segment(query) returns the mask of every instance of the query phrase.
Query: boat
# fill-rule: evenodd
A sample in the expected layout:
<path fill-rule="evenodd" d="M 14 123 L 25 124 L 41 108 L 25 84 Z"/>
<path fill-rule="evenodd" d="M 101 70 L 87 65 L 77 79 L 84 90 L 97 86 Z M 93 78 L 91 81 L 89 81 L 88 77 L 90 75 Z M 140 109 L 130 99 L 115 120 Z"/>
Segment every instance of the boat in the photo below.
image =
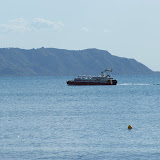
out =
<path fill-rule="evenodd" d="M 73 79 L 75 80 L 69 80 L 65 82 L 69 85 L 115 85 L 117 84 L 117 80 L 113 79 L 110 75 L 110 72 L 112 72 L 112 69 L 107 69 L 105 70 L 102 72 L 101 71 L 101 75 L 97 76 L 84 76 L 86 75 L 82 76 L 80 75 L 76 78 Z M 105 73 L 107 72 L 108 74 L 106 75 Z"/>

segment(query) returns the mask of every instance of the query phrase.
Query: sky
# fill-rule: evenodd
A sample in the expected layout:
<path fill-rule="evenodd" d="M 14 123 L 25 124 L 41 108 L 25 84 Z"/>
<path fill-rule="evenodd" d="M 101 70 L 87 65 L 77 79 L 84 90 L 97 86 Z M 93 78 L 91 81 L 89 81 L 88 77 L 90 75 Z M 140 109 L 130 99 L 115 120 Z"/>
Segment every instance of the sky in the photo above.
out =
<path fill-rule="evenodd" d="M 15 47 L 27 49 L 44 47 L 74 50 L 80 50 L 90 48 L 95 48 L 108 51 L 112 54 L 120 57 L 133 58 L 142 63 L 154 71 L 160 71 L 160 0 L 0 0 L 0 48 Z"/>

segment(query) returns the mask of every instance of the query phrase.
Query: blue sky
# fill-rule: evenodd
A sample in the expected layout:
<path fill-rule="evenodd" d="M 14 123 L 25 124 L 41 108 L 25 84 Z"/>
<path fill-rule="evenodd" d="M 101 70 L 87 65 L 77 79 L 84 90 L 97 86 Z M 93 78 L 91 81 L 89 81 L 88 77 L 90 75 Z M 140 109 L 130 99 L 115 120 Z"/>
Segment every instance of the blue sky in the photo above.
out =
<path fill-rule="evenodd" d="M 109 51 L 111 54 L 122 57 L 133 58 L 149 67 L 153 70 L 160 71 L 160 22 L 159 18 L 160 14 L 160 0 L 133 0 L 135 1 L 127 0 L 0 0 L 0 48 L 7 47 L 15 47 L 28 49 L 32 48 L 49 47 L 64 49 L 79 50 L 89 48 L 95 48 Z"/>

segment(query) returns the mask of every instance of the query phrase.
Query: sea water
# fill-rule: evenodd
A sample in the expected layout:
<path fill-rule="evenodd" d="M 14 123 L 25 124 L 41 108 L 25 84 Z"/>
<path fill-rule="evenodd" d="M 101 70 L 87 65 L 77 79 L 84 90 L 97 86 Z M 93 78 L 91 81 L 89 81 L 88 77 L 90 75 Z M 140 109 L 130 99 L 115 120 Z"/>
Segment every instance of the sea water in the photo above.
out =
<path fill-rule="evenodd" d="M 108 160 L 127 160 L 148 159 L 157 160 L 160 156 L 160 76 L 114 76 L 118 81 L 118 85 L 114 86 L 70 86 L 66 85 L 66 80 L 74 77 L 0 77 L 0 159 L 5 160 L 38 160 L 42 159 L 49 160 L 55 159 L 56 160 L 66 159 L 99 160 L 97 159 Z M 132 130 L 128 130 L 128 125 L 132 125 Z"/>

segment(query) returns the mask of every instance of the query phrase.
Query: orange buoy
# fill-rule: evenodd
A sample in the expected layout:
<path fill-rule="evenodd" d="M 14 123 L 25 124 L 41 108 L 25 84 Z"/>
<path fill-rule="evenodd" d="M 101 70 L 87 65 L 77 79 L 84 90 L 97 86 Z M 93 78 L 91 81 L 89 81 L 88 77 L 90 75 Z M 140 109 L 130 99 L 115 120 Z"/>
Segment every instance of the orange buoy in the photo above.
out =
<path fill-rule="evenodd" d="M 132 126 L 130 125 L 129 124 L 128 129 L 132 129 Z"/>

